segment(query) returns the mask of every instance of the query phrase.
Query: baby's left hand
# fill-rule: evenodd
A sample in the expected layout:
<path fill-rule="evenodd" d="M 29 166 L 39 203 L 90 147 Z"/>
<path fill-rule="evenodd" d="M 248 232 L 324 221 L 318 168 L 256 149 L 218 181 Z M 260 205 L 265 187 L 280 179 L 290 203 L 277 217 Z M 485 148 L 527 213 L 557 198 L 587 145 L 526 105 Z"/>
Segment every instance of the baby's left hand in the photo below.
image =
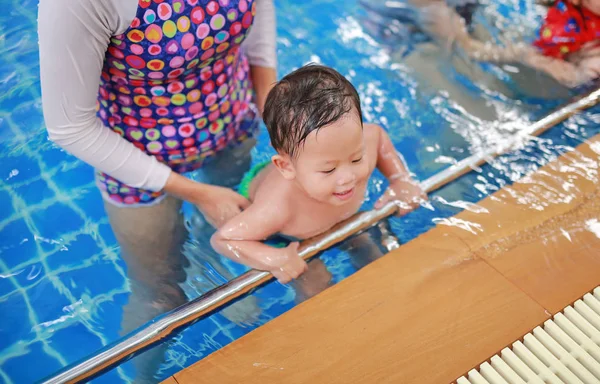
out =
<path fill-rule="evenodd" d="M 381 208 L 390 201 L 397 201 L 401 202 L 398 214 L 400 216 L 404 215 L 419 207 L 421 202 L 427 200 L 427 194 L 424 192 L 419 183 L 409 178 L 401 178 L 390 183 L 390 185 L 382 197 L 376 202 L 375 207 L 377 209 Z"/>

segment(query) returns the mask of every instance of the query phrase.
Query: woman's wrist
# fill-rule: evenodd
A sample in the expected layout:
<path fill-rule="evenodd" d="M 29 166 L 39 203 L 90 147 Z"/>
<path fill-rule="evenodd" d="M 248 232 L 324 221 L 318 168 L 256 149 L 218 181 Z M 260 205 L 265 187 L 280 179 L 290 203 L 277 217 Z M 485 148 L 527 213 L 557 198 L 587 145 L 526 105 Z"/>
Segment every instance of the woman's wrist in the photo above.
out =
<path fill-rule="evenodd" d="M 194 181 L 174 171 L 172 171 L 169 176 L 165 185 L 164 190 L 167 193 L 194 204 L 202 200 L 204 192 L 209 186 L 205 184 Z"/>

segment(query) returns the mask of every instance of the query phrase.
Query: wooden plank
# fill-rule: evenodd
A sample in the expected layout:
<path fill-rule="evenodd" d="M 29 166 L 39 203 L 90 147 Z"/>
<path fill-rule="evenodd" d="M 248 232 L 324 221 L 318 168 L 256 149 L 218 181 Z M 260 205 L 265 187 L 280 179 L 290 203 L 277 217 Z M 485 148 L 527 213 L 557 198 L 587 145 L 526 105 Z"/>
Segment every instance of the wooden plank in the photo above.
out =
<path fill-rule="evenodd" d="M 529 298 L 483 261 L 473 258 L 463 241 L 441 229 L 426 234 L 317 296 L 176 375 L 179 384 L 202 382 L 237 383 L 322 383 L 439 383 L 453 380 L 477 363 L 482 361 L 548 318 L 543 308 Z"/>
<path fill-rule="evenodd" d="M 559 311 L 586 292 L 600 284 L 600 215 L 600 188 L 598 182 L 600 143 L 600 135 L 587 142 L 579 146 L 576 151 L 567 154 L 543 167 L 539 171 L 484 200 L 478 205 L 490 213 L 461 212 L 454 219 L 476 224 L 475 234 L 454 228 L 451 232 L 465 241 L 473 251 L 553 314 Z"/>
<path fill-rule="evenodd" d="M 592 195 L 598 192 L 598 174 L 599 168 L 598 159 L 600 151 L 600 134 L 588 142 L 577 147 L 575 151 L 566 154 L 530 175 L 499 191 L 480 202 L 478 212 L 464 211 L 455 216 L 455 219 L 478 224 L 475 232 L 463 231 L 455 233 L 467 242 L 472 249 L 478 249 L 495 241 L 506 238 L 525 229 L 532 228 L 542 225 L 548 221 L 574 210 Z"/>
<path fill-rule="evenodd" d="M 168 379 L 167 379 L 160 383 L 162 384 L 179 384 L 174 377 L 169 377 Z"/>
<path fill-rule="evenodd" d="M 487 262 L 554 315 L 567 305 L 580 298 L 585 293 L 600 285 L 600 240 L 595 234 L 591 233 L 584 228 L 560 228 L 557 232 L 532 240 L 527 240 L 520 244 L 516 241 L 514 246 L 504 251 L 498 256 L 498 249 L 483 250 L 477 253 L 485 258 Z"/>

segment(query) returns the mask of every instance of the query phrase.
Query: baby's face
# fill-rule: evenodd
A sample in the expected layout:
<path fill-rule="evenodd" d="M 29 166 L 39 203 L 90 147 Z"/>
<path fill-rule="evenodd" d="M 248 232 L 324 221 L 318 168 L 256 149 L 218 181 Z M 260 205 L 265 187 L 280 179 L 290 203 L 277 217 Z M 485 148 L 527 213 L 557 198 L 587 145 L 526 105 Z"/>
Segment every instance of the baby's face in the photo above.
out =
<path fill-rule="evenodd" d="M 358 186 L 369 178 L 369 171 L 368 162 L 365 158 L 365 146 L 362 127 L 357 111 L 353 109 L 335 122 L 311 133 L 307 138 L 303 146 L 299 149 L 300 153 L 294 162 L 296 173 L 296 180 L 309 196 L 316 200 L 334 205 L 340 206 L 352 201 Z"/>

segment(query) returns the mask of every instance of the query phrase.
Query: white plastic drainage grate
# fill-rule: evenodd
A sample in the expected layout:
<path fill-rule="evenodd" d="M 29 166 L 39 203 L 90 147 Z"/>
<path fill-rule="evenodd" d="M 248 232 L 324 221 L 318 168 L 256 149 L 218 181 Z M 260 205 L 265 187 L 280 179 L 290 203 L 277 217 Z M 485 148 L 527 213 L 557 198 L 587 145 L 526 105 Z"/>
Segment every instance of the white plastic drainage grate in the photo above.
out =
<path fill-rule="evenodd" d="M 554 316 L 553 320 L 547 320 L 543 326 L 536 327 L 532 332 L 524 336 L 523 342 L 519 341 L 512 344 L 512 349 L 506 348 L 486 362 L 480 365 L 479 370 L 473 369 L 465 376 L 459 378 L 456 384 L 532 384 L 557 383 L 576 384 L 581 383 L 600 384 L 600 286 L 591 293 L 587 293 L 584 297 Z"/>

